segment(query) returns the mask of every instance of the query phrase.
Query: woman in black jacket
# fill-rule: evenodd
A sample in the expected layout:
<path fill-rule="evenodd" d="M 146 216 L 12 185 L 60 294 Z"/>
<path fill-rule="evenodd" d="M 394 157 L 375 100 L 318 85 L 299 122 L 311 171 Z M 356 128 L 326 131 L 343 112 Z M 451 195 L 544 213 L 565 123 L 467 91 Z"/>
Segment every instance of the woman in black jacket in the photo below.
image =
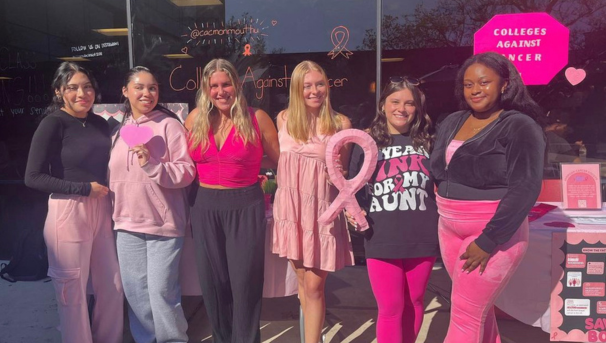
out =
<path fill-rule="evenodd" d="M 490 52 L 473 56 L 463 64 L 456 78 L 456 94 L 464 110 L 451 114 L 439 126 L 431 162 L 431 171 L 438 185 L 439 237 L 443 261 L 453 281 L 451 319 L 445 342 L 486 343 L 499 341 L 493 303 L 523 258 L 528 244 L 528 226 L 527 215 L 537 199 L 541 186 L 546 142 L 541 128 L 536 121 L 542 111 L 531 98 L 515 66 L 502 55 Z"/>

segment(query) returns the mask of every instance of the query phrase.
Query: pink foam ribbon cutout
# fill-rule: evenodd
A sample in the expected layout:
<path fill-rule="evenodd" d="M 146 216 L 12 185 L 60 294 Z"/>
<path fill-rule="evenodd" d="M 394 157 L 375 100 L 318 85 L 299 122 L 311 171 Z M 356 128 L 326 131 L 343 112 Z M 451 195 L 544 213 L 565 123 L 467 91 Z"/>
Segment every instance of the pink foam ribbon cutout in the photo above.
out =
<path fill-rule="evenodd" d="M 140 144 L 145 144 L 150 141 L 154 134 L 152 129 L 147 126 L 125 125 L 120 129 L 120 135 L 122 138 L 130 148 Z"/>
<path fill-rule="evenodd" d="M 349 214 L 352 215 L 358 225 L 355 229 L 362 231 L 368 229 L 369 225 L 355 197 L 356 192 L 361 189 L 371 177 L 376 167 L 378 156 L 378 149 L 376 144 L 372 137 L 363 131 L 355 129 L 348 129 L 339 132 L 331 137 L 327 144 L 326 151 L 326 158 L 327 170 L 331 181 L 339 191 L 338 195 L 334 200 L 329 207 L 318 219 L 319 223 L 326 225 L 335 219 L 342 209 L 346 209 Z M 360 145 L 364 152 L 364 161 L 359 173 L 352 179 L 346 180 L 334 162 L 338 159 L 340 149 L 347 143 L 354 143 Z"/>

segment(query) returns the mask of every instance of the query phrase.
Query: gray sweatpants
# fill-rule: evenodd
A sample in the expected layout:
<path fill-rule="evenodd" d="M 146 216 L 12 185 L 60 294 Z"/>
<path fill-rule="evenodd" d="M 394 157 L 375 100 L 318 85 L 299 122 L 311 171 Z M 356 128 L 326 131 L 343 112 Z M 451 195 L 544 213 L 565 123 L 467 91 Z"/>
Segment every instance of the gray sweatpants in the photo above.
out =
<path fill-rule="evenodd" d="M 117 230 L 117 250 L 124 291 L 128 304 L 128 311 L 131 333 L 136 343 L 188 342 L 186 331 L 188 326 L 183 311 L 181 303 L 181 290 L 179 280 L 179 265 L 184 237 L 165 237 Z"/>

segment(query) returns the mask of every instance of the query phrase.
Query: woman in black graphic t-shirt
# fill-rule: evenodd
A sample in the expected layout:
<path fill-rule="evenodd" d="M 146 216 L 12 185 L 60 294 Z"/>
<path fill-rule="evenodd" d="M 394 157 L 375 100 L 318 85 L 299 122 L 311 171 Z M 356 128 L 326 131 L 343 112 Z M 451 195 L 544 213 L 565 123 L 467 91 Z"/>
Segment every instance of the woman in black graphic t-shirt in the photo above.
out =
<path fill-rule="evenodd" d="M 382 92 L 376 116 L 368 131 L 379 147 L 379 155 L 376 169 L 368 184 L 368 189 L 357 194 L 358 200 L 367 213 L 370 228 L 365 232 L 365 247 L 369 277 L 379 310 L 377 325 L 377 342 L 415 342 L 421 326 L 423 317 L 423 298 L 432 268 L 439 251 L 437 232 L 438 217 L 433 184 L 429 171 L 429 154 L 432 145 L 431 122 L 425 111 L 424 96 L 417 86 L 418 80 L 394 76 Z M 360 146 L 354 146 L 348 175 L 355 176 L 363 163 L 364 153 Z M 348 214 L 348 219 L 353 226 L 358 225 Z"/>

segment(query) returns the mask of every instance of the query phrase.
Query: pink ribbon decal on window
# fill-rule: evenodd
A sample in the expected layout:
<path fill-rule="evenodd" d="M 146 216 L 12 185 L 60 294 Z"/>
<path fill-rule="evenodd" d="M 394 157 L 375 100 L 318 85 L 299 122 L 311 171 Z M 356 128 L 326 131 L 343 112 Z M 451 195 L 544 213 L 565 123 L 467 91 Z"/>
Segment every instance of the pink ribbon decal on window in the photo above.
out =
<path fill-rule="evenodd" d="M 327 170 L 331 181 L 339 191 L 338 195 L 334 200 L 329 207 L 318 219 L 319 223 L 325 225 L 334 220 L 342 209 L 346 209 L 349 214 L 353 216 L 358 225 L 356 230 L 363 231 L 368 229 L 369 225 L 355 197 L 356 192 L 362 188 L 371 177 L 376 167 L 378 156 L 378 149 L 376 144 L 372 137 L 363 131 L 355 129 L 348 129 L 339 132 L 332 136 L 327 144 L 326 151 L 326 158 Z M 354 143 L 360 145 L 364 153 L 364 161 L 359 173 L 352 179 L 346 180 L 334 162 L 338 159 L 340 149 L 347 143 Z"/>
<path fill-rule="evenodd" d="M 349 30 L 344 26 L 337 26 L 332 30 L 331 35 L 331 41 L 334 47 L 328 54 L 332 59 L 336 58 L 339 54 L 349 59 L 349 56 L 354 53 L 346 48 L 346 44 L 348 43 L 349 37 Z"/>

